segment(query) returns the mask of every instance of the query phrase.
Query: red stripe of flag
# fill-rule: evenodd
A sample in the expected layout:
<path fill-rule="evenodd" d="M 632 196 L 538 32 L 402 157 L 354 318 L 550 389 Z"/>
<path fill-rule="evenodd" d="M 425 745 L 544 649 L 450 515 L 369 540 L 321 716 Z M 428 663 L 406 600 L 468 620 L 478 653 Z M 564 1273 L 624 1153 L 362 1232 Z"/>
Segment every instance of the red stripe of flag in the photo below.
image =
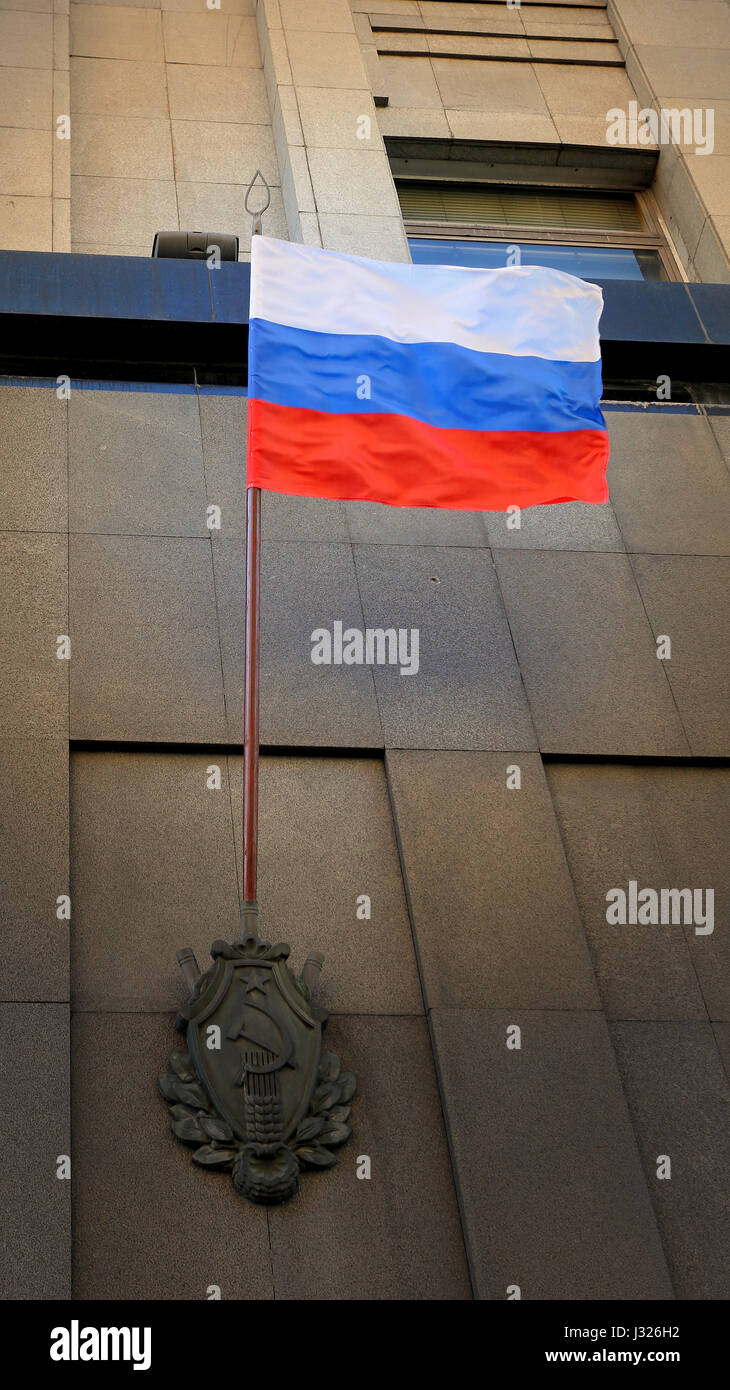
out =
<path fill-rule="evenodd" d="M 404 416 L 371 414 L 339 415 L 273 404 L 256 399 L 249 401 L 247 484 L 278 492 L 335 499 L 367 500 L 405 507 L 427 506 L 451 509 L 504 511 L 510 506 L 528 507 L 533 505 L 580 500 L 587 503 L 604 503 L 609 497 L 606 476 L 609 447 L 607 432 L 595 429 L 554 432 L 480 431 L 438 428 Z"/>

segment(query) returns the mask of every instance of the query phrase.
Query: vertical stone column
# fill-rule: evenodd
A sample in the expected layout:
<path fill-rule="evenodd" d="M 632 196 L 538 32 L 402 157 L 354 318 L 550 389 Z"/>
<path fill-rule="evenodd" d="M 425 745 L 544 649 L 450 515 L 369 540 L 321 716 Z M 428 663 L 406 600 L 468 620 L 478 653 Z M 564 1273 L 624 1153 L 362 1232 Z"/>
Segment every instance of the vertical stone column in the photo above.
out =
<path fill-rule="evenodd" d="M 56 92 L 56 75 L 68 70 L 68 43 L 67 20 L 62 8 L 68 9 L 68 0 L 6 0 L 0 11 L 0 247 L 6 249 L 48 251 L 68 249 L 68 239 L 62 245 L 61 229 L 68 211 L 68 175 L 62 175 L 69 142 L 55 142 L 53 131 L 57 103 L 64 104 L 63 83 Z M 55 198 L 65 205 L 58 207 L 58 246 L 56 242 Z"/>
<path fill-rule="evenodd" d="M 607 14 L 616 34 L 640 108 L 676 113 L 667 119 L 673 139 L 662 140 L 653 191 L 689 280 L 723 283 L 730 281 L 730 206 L 727 145 L 728 69 L 730 62 L 730 11 L 715 0 L 697 0 L 691 5 L 669 0 L 661 8 L 661 24 L 654 22 L 659 7 L 634 5 L 628 0 L 609 0 Z"/>
<path fill-rule="evenodd" d="M 2 1202 L 4 1251 L 0 1269 L 0 1296 L 8 1300 L 70 1297 L 70 1187 L 69 960 L 70 929 L 68 754 L 69 667 L 64 640 L 68 637 L 67 404 L 52 387 L 5 385 L 0 388 L 0 494 L 3 500 L 0 533 L 0 939 L 3 943 L 0 976 L 0 1048 L 3 1060 L 0 1100 L 3 1118 Z"/>
<path fill-rule="evenodd" d="M 52 0 L 54 9 L 53 16 L 52 136 L 52 250 L 56 252 L 67 252 L 71 250 L 70 229 L 70 147 L 69 129 L 64 118 L 70 119 L 70 85 L 69 0 Z"/>
<path fill-rule="evenodd" d="M 371 89 L 348 0 L 313 0 L 305 5 L 299 0 L 256 0 L 257 23 L 278 158 L 289 233 L 293 240 L 380 259 L 408 261 L 409 254 L 396 191 L 377 122 Z"/>

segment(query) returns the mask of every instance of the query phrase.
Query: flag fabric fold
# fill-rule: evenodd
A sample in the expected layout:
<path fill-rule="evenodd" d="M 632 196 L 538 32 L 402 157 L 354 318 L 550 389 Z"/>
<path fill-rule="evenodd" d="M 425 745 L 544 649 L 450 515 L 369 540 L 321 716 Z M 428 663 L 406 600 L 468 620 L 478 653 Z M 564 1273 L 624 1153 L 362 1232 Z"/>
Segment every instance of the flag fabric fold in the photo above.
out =
<path fill-rule="evenodd" d="M 603 303 L 600 288 L 559 271 L 534 266 L 486 270 L 379 262 L 258 236 L 252 241 L 247 485 L 296 495 L 376 501 L 390 505 L 492 510 L 574 500 L 598 503 L 607 501 L 608 436 L 600 409 L 601 371 L 598 325 Z"/>

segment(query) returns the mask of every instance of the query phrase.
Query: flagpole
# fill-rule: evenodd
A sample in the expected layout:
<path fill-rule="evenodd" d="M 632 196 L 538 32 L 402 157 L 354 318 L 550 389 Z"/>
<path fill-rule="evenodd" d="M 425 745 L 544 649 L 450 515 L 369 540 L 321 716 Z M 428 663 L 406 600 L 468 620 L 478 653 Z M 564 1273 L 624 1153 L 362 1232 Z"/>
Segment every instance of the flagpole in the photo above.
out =
<path fill-rule="evenodd" d="M 247 487 L 246 504 L 244 658 L 243 822 L 243 866 L 241 920 L 241 939 L 243 944 L 258 940 L 258 897 L 257 878 L 258 856 L 258 804 L 260 747 L 260 628 L 261 554 L 261 488 Z M 252 216 L 252 236 L 262 235 L 261 216 L 270 203 L 270 190 L 258 169 L 246 191 L 245 206 Z M 255 214 L 249 207 L 249 197 L 258 178 L 268 195 L 264 207 Z"/>
<path fill-rule="evenodd" d="M 243 901 L 241 911 L 242 941 L 257 939 L 258 934 L 257 865 L 258 842 L 260 631 L 261 544 L 260 539 L 261 507 L 261 489 L 250 486 L 247 490 L 246 521 L 244 683 L 243 817 Z"/>

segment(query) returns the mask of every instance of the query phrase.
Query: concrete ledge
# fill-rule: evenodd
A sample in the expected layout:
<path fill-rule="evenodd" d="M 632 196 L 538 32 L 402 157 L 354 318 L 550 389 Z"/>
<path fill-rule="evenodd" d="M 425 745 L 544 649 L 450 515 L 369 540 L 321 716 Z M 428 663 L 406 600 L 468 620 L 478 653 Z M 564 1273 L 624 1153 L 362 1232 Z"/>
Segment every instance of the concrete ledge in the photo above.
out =
<path fill-rule="evenodd" d="M 652 149 L 573 144 L 559 141 L 537 141 L 481 140 L 385 136 L 385 144 L 394 175 L 433 177 L 436 168 L 450 178 L 484 177 L 486 171 L 496 164 L 520 171 L 509 175 L 515 179 L 530 182 L 535 169 L 539 169 L 539 181 L 544 184 L 549 168 L 561 170 L 561 184 L 585 187 L 588 176 L 589 185 L 635 190 L 649 187 L 653 181 L 659 150 Z"/>

